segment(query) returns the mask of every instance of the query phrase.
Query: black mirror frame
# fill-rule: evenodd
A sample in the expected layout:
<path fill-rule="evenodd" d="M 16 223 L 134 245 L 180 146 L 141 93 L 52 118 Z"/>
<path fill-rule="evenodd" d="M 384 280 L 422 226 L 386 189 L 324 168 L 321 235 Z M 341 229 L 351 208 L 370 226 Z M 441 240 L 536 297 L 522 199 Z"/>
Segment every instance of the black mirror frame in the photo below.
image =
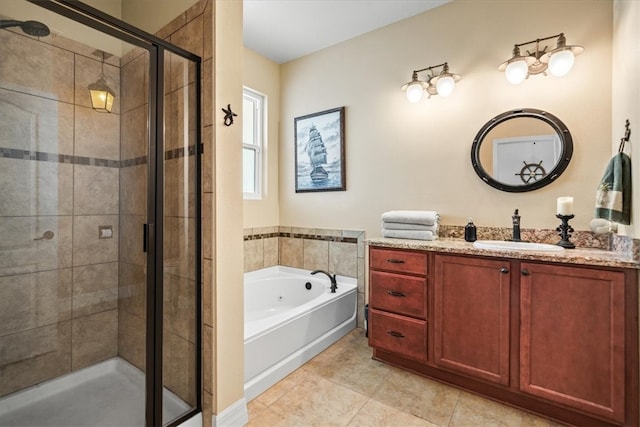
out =
<path fill-rule="evenodd" d="M 567 167 L 571 159 L 573 152 L 573 142 L 572 137 L 567 127 L 562 121 L 552 114 L 539 109 L 518 109 L 505 112 L 493 118 L 482 127 L 476 136 L 473 141 L 471 152 L 471 160 L 474 170 L 483 181 L 489 185 L 499 190 L 509 192 L 524 192 L 536 190 L 545 186 L 556 180 L 564 171 Z M 489 175 L 480 163 L 479 149 L 482 143 L 487 134 L 495 127 L 501 123 L 511 119 L 524 117 L 535 118 L 543 121 L 551 126 L 561 140 L 562 151 L 558 162 L 552 170 L 544 177 L 538 181 L 520 186 L 510 185 L 499 182 Z"/>

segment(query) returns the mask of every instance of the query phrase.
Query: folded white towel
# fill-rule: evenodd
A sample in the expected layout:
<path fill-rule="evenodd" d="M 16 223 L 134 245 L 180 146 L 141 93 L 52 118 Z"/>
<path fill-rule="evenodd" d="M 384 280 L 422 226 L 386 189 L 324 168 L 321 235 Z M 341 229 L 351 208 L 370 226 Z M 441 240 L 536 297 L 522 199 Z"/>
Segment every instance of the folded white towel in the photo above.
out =
<path fill-rule="evenodd" d="M 382 227 L 391 230 L 412 230 L 427 231 L 431 231 L 435 234 L 438 234 L 439 224 L 437 223 L 432 225 L 416 224 L 406 223 L 394 222 L 382 221 Z"/>
<path fill-rule="evenodd" d="M 382 237 L 393 238 L 407 239 L 420 240 L 437 240 L 439 236 L 430 231 L 406 230 L 391 230 L 382 228 Z"/>
<path fill-rule="evenodd" d="M 439 214 L 434 211 L 422 211 L 400 210 L 389 211 L 382 214 L 382 221 L 389 222 L 408 223 L 412 224 L 433 225 L 439 222 Z"/>

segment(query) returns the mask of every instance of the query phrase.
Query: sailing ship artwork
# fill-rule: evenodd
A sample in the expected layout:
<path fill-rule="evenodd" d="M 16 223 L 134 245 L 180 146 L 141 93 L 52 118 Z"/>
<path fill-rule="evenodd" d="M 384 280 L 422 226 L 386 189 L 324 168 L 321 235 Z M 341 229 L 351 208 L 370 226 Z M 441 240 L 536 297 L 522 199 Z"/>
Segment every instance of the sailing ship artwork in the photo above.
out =
<path fill-rule="evenodd" d="M 296 192 L 327 191 L 346 191 L 345 181 L 344 142 L 344 107 L 343 107 L 295 118 Z"/>

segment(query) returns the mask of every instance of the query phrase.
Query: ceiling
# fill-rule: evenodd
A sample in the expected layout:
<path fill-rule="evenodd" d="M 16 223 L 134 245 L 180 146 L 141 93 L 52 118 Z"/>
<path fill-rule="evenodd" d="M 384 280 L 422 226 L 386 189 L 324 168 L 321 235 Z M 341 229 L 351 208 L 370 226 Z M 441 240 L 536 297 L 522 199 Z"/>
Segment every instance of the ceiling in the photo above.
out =
<path fill-rule="evenodd" d="M 243 0 L 244 46 L 280 64 L 284 63 L 376 29 L 410 17 L 446 3 L 452 0 Z"/>

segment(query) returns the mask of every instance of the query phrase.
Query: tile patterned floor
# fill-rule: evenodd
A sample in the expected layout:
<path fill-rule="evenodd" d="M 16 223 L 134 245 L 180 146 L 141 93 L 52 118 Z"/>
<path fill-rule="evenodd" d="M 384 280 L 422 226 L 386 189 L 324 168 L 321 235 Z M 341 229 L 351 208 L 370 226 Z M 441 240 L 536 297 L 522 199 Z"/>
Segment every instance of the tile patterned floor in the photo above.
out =
<path fill-rule="evenodd" d="M 544 419 L 387 365 L 371 359 L 372 351 L 368 346 L 363 329 L 356 329 L 281 381 L 248 403 L 249 427 L 296 427 L 319 426 L 354 427 L 358 426 L 429 427 L 483 427 L 488 426 L 531 427 L 555 427 L 560 425 Z"/>

